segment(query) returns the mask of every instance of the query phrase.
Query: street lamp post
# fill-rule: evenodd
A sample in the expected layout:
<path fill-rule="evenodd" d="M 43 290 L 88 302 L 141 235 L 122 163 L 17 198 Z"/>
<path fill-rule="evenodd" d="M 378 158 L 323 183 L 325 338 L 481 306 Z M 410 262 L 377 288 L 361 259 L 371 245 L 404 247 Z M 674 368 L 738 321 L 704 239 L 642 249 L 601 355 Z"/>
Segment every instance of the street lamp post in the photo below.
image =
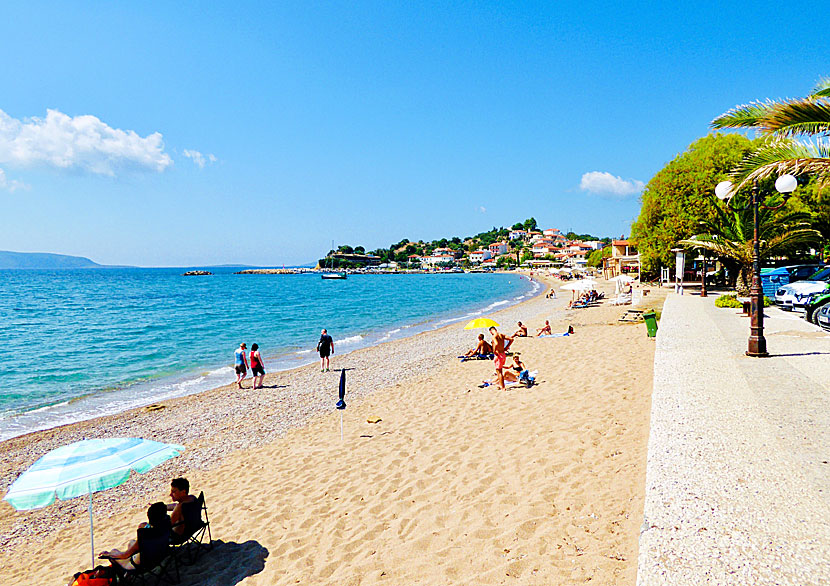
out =
<path fill-rule="evenodd" d="M 770 210 L 778 209 L 784 206 L 789 196 L 797 188 L 797 181 L 794 176 L 787 174 L 778 178 L 775 183 L 776 190 L 783 195 L 783 202 L 777 206 L 769 206 L 763 203 L 764 196 L 759 193 L 757 181 L 753 182 L 750 201 L 742 208 L 737 209 L 731 206 L 732 192 L 732 183 L 728 181 L 720 182 L 715 189 L 715 194 L 721 201 L 725 200 L 727 206 L 736 211 L 743 211 L 752 205 L 754 224 L 752 278 L 750 290 L 750 333 L 746 355 L 752 357 L 764 357 L 768 356 L 764 334 L 763 315 L 763 292 L 761 284 L 760 267 L 759 216 L 759 207 Z"/>
<path fill-rule="evenodd" d="M 703 297 L 707 297 L 708 295 L 707 287 L 706 282 L 706 274 L 707 266 L 706 262 L 705 251 L 701 251 L 702 261 L 701 289 L 700 296 Z"/>

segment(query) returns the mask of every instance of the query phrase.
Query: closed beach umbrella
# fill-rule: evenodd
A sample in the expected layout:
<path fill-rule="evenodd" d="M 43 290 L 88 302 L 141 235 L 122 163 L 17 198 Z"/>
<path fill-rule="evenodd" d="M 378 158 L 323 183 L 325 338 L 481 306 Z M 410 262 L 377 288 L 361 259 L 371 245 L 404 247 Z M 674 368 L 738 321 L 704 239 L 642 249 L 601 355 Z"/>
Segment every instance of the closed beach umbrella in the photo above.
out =
<path fill-rule="evenodd" d="M 499 327 L 499 324 L 493 320 L 489 318 L 478 318 L 474 319 L 464 326 L 464 330 L 469 330 L 483 328 L 495 327 Z"/>
<path fill-rule="evenodd" d="M 137 438 L 109 438 L 84 440 L 61 447 L 47 453 L 38 460 L 13 483 L 4 498 L 17 510 L 26 510 L 44 507 L 58 499 L 64 500 L 89 494 L 90 533 L 92 553 L 92 565 L 95 566 L 92 508 L 92 493 L 119 486 L 128 479 L 132 471 L 143 473 L 184 451 L 184 446 L 163 443 Z"/>

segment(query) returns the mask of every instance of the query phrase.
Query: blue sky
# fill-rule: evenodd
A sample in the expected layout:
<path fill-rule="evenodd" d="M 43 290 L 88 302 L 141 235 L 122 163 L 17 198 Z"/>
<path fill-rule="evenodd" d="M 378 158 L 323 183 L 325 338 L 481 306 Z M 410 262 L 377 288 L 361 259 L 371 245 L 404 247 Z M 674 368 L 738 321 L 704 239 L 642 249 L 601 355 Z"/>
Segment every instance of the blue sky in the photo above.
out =
<path fill-rule="evenodd" d="M 463 236 L 535 216 L 542 226 L 605 235 L 626 234 L 639 209 L 639 189 L 667 162 L 707 130 L 712 117 L 749 100 L 803 95 L 829 70 L 822 25 L 830 11 L 820 3 L 770 3 L 466 2 L 350 2 L 339 3 L 35 2 L 7 4 L 0 20 L 0 218 L 0 250 L 57 252 L 85 256 L 102 263 L 165 266 L 231 263 L 270 265 L 304 263 L 323 256 L 331 241 L 374 248 L 400 240 Z"/>

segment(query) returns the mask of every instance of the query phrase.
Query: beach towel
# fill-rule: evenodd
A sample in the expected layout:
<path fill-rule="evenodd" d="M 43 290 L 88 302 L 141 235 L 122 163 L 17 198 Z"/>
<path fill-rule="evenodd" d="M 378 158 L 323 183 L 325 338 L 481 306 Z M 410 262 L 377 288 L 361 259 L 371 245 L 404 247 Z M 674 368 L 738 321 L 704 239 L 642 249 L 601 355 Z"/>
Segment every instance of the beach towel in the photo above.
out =
<path fill-rule="evenodd" d="M 558 333 L 554 334 L 547 334 L 536 337 L 543 338 L 549 338 L 566 337 L 570 335 L 569 333 Z"/>
<path fill-rule="evenodd" d="M 505 382 L 505 387 L 510 387 L 519 385 L 523 382 L 527 382 L 528 386 L 532 386 L 535 382 L 535 378 L 538 372 L 539 371 L 532 371 L 527 374 L 529 374 L 528 378 L 524 381 L 520 379 L 516 381 Z M 478 388 L 485 388 L 491 386 L 497 386 L 496 384 L 489 381 L 484 381 Z"/>

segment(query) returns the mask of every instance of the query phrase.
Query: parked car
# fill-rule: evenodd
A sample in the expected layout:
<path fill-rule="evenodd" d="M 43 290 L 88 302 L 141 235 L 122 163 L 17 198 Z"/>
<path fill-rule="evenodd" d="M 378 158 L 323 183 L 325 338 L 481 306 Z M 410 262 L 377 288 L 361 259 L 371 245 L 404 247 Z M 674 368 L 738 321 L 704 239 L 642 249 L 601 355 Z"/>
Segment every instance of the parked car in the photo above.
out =
<path fill-rule="evenodd" d="M 830 304 L 825 304 L 818 310 L 817 315 L 817 324 L 824 329 L 830 331 Z"/>
<path fill-rule="evenodd" d="M 818 270 L 807 279 L 788 284 L 781 287 L 776 291 L 774 300 L 776 305 L 782 309 L 789 311 L 796 310 L 803 311 L 810 295 L 824 291 L 830 281 L 830 264 Z"/>
<path fill-rule="evenodd" d="M 765 296 L 773 298 L 777 290 L 783 286 L 790 283 L 806 279 L 824 266 L 817 263 L 812 263 L 772 268 L 766 268 L 761 270 L 761 276 L 762 288 Z"/>
<path fill-rule="evenodd" d="M 817 325 L 818 310 L 822 307 L 830 302 L 830 283 L 828 283 L 826 288 L 821 292 L 812 294 L 809 296 L 805 305 L 805 319 L 808 321 Z"/>

